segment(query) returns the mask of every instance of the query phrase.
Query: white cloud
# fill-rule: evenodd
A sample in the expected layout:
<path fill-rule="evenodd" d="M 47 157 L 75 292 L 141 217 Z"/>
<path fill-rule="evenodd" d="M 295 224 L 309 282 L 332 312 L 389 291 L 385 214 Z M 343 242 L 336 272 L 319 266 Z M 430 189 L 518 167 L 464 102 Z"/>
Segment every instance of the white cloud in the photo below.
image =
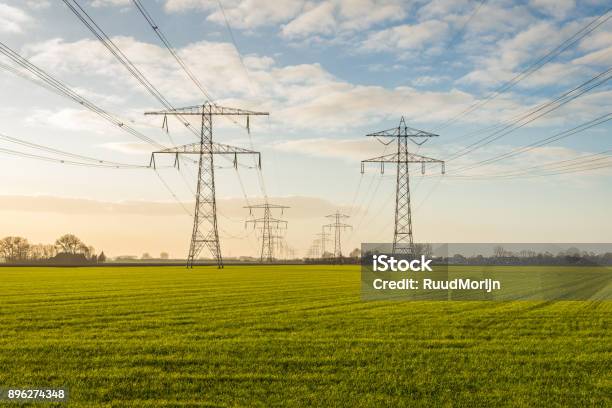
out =
<path fill-rule="evenodd" d="M 423 87 L 434 85 L 439 83 L 442 82 L 450 80 L 450 77 L 446 76 L 421 76 L 412 80 L 411 82 L 414 86 Z"/>
<path fill-rule="evenodd" d="M 458 80 L 458 83 L 464 83 L 475 84 L 487 87 L 498 85 L 514 77 L 518 72 L 556 48 L 560 42 L 570 37 L 586 24 L 586 19 L 571 22 L 560 27 L 550 22 L 542 22 L 535 24 L 511 37 L 497 42 L 496 46 L 492 48 L 488 54 L 472 58 L 478 68 L 468 73 Z M 522 85 L 542 85 L 558 83 L 572 78 L 574 74 L 583 73 L 589 70 L 578 66 L 594 64 L 597 60 L 605 60 L 605 55 L 594 47 L 588 47 L 594 52 L 587 56 L 572 59 L 571 57 L 577 53 L 576 47 L 571 47 L 563 54 L 554 58 L 524 81 Z M 606 41 L 598 41 L 603 45 Z"/>
<path fill-rule="evenodd" d="M 44 109 L 34 110 L 32 114 L 26 118 L 26 122 L 28 126 L 35 127 L 44 127 L 49 126 L 60 129 L 76 132 L 84 132 L 87 134 L 95 134 L 106 137 L 117 135 L 120 131 L 112 127 L 101 118 L 89 111 L 69 108 L 56 110 Z"/>
<path fill-rule="evenodd" d="M 0 3 L 0 33 L 22 33 L 24 29 L 24 26 L 32 22 L 32 19 L 29 15 L 19 8 Z"/>
<path fill-rule="evenodd" d="M 576 5 L 575 0 L 531 0 L 530 4 L 535 8 L 544 13 L 555 17 L 560 19 L 565 17 L 574 9 Z"/>
<path fill-rule="evenodd" d="M 131 4 L 133 0 L 93 0 L 90 4 L 94 7 L 100 7 L 119 6 L 127 6 Z"/>
<path fill-rule="evenodd" d="M 302 37 L 313 33 L 322 34 L 331 34 L 337 26 L 337 23 L 333 15 L 334 5 L 330 2 L 324 2 L 306 11 L 293 20 L 282 28 L 281 33 L 287 37 Z"/>
<path fill-rule="evenodd" d="M 27 0 L 26 3 L 29 8 L 34 9 L 45 9 L 49 7 L 51 5 L 50 0 Z"/>
<path fill-rule="evenodd" d="M 580 42 L 580 48 L 586 50 L 592 50 L 599 49 L 610 46 L 612 43 L 612 30 L 605 30 L 604 27 L 606 26 L 601 26 L 594 32 L 590 34 L 586 37 Z"/>
<path fill-rule="evenodd" d="M 381 86 L 353 84 L 336 77 L 319 64 L 308 64 L 279 66 L 273 58 L 250 55 L 244 60 L 249 67 L 249 77 L 247 77 L 232 44 L 201 41 L 177 50 L 208 90 L 217 97 L 220 104 L 269 111 L 273 114 L 270 119 L 272 126 L 289 131 L 308 129 L 317 135 L 330 130 L 348 132 L 355 128 L 375 123 L 389 116 L 406 116 L 408 120 L 431 121 L 444 120 L 473 103 L 475 99 L 471 94 L 454 89 L 434 92 L 403 86 L 389 88 Z M 140 111 L 150 108 L 153 100 L 143 92 L 143 88 L 93 40 L 83 40 L 70 43 L 58 39 L 28 46 L 28 51 L 32 60 L 40 65 L 74 75 L 84 72 L 88 73 L 87 83 L 92 95 L 109 93 L 108 84 L 112 83 L 125 99 L 136 93 L 147 104 Z M 202 97 L 179 69 L 163 48 L 124 37 L 114 39 L 129 57 L 166 96 L 178 106 L 201 101 Z M 524 101 L 515 95 L 504 95 L 491 101 L 487 105 L 462 119 L 471 123 L 489 123 L 512 115 L 534 101 Z M 540 75 L 534 75 L 531 84 L 543 83 L 565 72 L 563 66 L 551 64 Z M 63 126 L 68 122 L 83 122 L 56 113 L 49 120 L 52 125 Z M 426 83 L 430 84 L 441 79 L 432 75 L 415 79 L 417 85 Z M 107 99 L 108 104 L 116 105 L 121 99 L 112 103 Z M 135 109 L 134 104 L 130 102 L 130 109 Z"/>
<path fill-rule="evenodd" d="M 248 29 L 269 25 L 274 25 L 285 22 L 296 16 L 301 10 L 305 2 L 302 0 L 279 0 L 273 1 L 241 0 L 235 0 L 231 1 L 224 1 L 223 4 L 225 15 L 233 28 Z M 212 0 L 167 0 L 165 4 L 166 10 L 172 12 L 183 12 L 195 9 L 201 9 L 210 13 L 207 19 L 222 25 L 226 23 L 223 13 L 219 8 L 219 3 Z"/>
<path fill-rule="evenodd" d="M 275 144 L 274 149 L 284 152 L 296 153 L 304 155 L 329 158 L 336 158 L 352 162 L 361 160 L 365 157 L 374 156 L 382 154 L 383 147 L 372 138 L 361 137 L 363 138 L 341 139 L 318 138 L 289 140 Z"/>
<path fill-rule="evenodd" d="M 434 20 L 430 20 L 412 25 L 408 24 L 401 25 L 371 33 L 362 45 L 362 49 L 378 51 L 388 51 L 400 49 L 407 50 L 421 49 L 427 45 L 440 40 L 447 34 L 448 26 L 445 22 Z"/>
<path fill-rule="evenodd" d="M 113 143 L 106 143 L 101 145 L 101 147 L 112 150 L 128 154 L 136 154 L 141 155 L 144 153 L 151 153 L 151 145 L 149 144 L 134 142 L 115 142 Z"/>
<path fill-rule="evenodd" d="M 281 26 L 280 34 L 286 38 L 301 39 L 311 36 L 326 36 L 334 34 L 344 34 L 360 30 L 365 30 L 376 24 L 388 21 L 395 21 L 405 17 L 406 11 L 410 6 L 401 0 L 329 0 L 319 1 L 297 0 L 279 0 L 272 2 L 252 0 L 233 0 L 222 3 L 226 15 L 221 11 L 217 2 L 210 0 L 166 0 L 165 9 L 171 12 L 184 12 L 188 10 L 198 9 L 209 13 L 207 19 L 216 23 L 225 25 L 225 15 L 233 28 L 249 30 L 264 26 Z"/>

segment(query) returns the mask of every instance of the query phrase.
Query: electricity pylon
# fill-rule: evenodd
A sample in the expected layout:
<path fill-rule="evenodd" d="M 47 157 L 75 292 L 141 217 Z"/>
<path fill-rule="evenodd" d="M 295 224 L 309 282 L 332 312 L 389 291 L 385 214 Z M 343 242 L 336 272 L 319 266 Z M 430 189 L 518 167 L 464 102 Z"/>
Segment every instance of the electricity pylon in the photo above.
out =
<path fill-rule="evenodd" d="M 259 152 L 213 142 L 213 116 L 246 116 L 248 125 L 250 116 L 268 115 L 268 112 L 258 112 L 220 106 L 206 102 L 205 104 L 165 111 L 148 112 L 144 115 L 164 115 L 164 124 L 167 124 L 168 115 L 183 116 L 201 116 L 200 142 L 173 147 L 151 153 L 151 163 L 155 169 L 155 154 L 175 154 L 175 165 L 179 166 L 179 154 L 199 154 L 198 175 L 193 227 L 187 263 L 187 268 L 192 268 L 196 258 L 204 247 L 208 248 L 211 254 L 216 261 L 218 268 L 223 268 L 223 263 L 219 240 L 216 207 L 214 168 L 214 155 L 221 154 L 234 155 L 234 166 L 237 167 L 238 155 L 247 154 L 258 154 L 258 166 L 261 167 L 261 157 Z"/>
<path fill-rule="evenodd" d="M 310 258 L 318 258 L 320 249 L 321 248 L 320 239 L 315 239 L 309 249 L 307 253 L 307 257 Z"/>
<path fill-rule="evenodd" d="M 352 226 L 341 222 L 342 219 L 350 218 L 348 217 L 350 216 L 342 214 L 337 211 L 336 213 L 325 216 L 334 219 L 334 222 L 330 224 L 324 225 L 324 228 L 328 228 L 334 231 L 334 256 L 337 260 L 342 257 L 341 244 L 341 230 L 352 229 Z"/>
<path fill-rule="evenodd" d="M 262 262 L 272 262 L 274 258 L 275 239 L 278 239 L 272 232 L 272 228 L 278 229 L 282 227 L 287 228 L 287 221 L 278 219 L 272 217 L 272 209 L 280 209 L 282 215 L 285 209 L 291 208 L 286 206 L 265 203 L 263 204 L 244 206 L 249 209 L 250 215 L 252 215 L 253 209 L 263 209 L 264 211 L 263 218 L 254 219 L 246 221 L 246 224 L 253 223 L 254 228 L 260 227 L 262 233 L 261 238 L 262 244 L 260 260 Z"/>
<path fill-rule="evenodd" d="M 383 138 L 397 138 L 397 152 L 361 161 L 361 172 L 364 173 L 364 163 L 380 163 L 382 175 L 386 163 L 396 163 L 397 167 L 395 218 L 395 226 L 392 253 L 413 255 L 414 247 L 410 200 L 409 173 L 409 163 L 421 163 L 421 171 L 424 175 L 426 163 L 441 163 L 441 173 L 445 174 L 445 165 L 444 161 L 414 154 L 408 152 L 408 139 L 420 146 L 432 137 L 437 137 L 438 135 L 412 128 L 406 126 L 403 116 L 398 127 L 366 135 L 370 137 Z M 380 142 L 387 145 L 393 141 L 386 142 Z"/>
<path fill-rule="evenodd" d="M 325 253 L 326 245 L 330 240 L 329 237 L 330 233 L 325 232 L 325 226 L 322 227 L 322 232 L 317 234 L 315 234 L 321 238 L 317 239 L 317 240 L 320 244 L 320 250 L 321 258 L 323 258 Z"/>

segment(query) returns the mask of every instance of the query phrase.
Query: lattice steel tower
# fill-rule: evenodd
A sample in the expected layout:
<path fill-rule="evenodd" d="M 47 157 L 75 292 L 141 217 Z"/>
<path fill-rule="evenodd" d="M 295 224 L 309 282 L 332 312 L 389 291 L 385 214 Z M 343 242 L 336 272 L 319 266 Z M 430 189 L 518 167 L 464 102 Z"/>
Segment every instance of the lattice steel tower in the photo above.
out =
<path fill-rule="evenodd" d="M 426 163 L 440 163 L 442 174 L 446 173 L 444 161 L 439 160 L 415 154 L 408 152 L 408 140 L 420 146 L 430 138 L 438 135 L 412 128 L 406 126 L 403 116 L 398 127 L 366 135 L 370 137 L 376 137 L 382 144 L 389 145 L 393 140 L 384 143 L 380 138 L 395 138 L 397 142 L 397 152 L 361 161 L 361 172 L 364 173 L 364 163 L 380 163 L 382 175 L 386 163 L 395 163 L 397 167 L 395 218 L 395 224 L 392 253 L 397 254 L 413 254 L 414 245 L 411 212 L 409 177 L 409 163 L 421 163 L 421 170 L 424 175 Z"/>
<path fill-rule="evenodd" d="M 258 164 L 261 168 L 260 153 L 245 149 L 213 142 L 213 116 L 247 116 L 247 130 L 249 125 L 249 116 L 268 115 L 268 112 L 258 112 L 220 106 L 215 104 L 205 103 L 206 104 L 165 111 L 148 112 L 144 115 L 163 115 L 165 125 L 169 115 L 180 116 L 201 116 L 200 142 L 173 147 L 152 153 L 151 163 L 155 168 L 155 154 L 175 154 L 175 165 L 179 165 L 179 154 L 199 154 L 196 198 L 194 220 L 189 252 L 187 260 L 187 267 L 191 268 L 203 248 L 207 247 L 217 264 L 218 268 L 223 268 L 223 263 L 219 240 L 216 207 L 214 167 L 214 154 L 228 154 L 234 156 L 234 166 L 237 166 L 237 158 L 239 154 L 258 154 Z"/>
<path fill-rule="evenodd" d="M 330 240 L 329 236 L 330 234 L 325 231 L 325 226 L 323 226 L 322 229 L 321 233 L 315 234 L 319 237 L 320 237 L 317 241 L 321 242 L 320 243 L 320 250 L 321 258 L 323 258 L 326 251 L 326 245 Z"/>
<path fill-rule="evenodd" d="M 272 209 L 281 209 L 281 214 L 285 211 L 283 210 L 291 207 L 286 206 L 264 203 L 265 204 L 251 205 L 244 207 L 249 209 L 251 216 L 253 209 L 263 209 L 264 213 L 263 218 L 254 219 L 246 221 L 246 224 L 253 223 L 254 227 L 260 227 L 262 233 L 261 238 L 262 244 L 260 262 L 272 262 L 274 259 L 275 240 L 277 240 L 279 236 L 273 234 L 272 228 L 273 229 L 277 230 L 284 227 L 286 229 L 288 223 L 284 220 L 277 219 L 272 217 Z"/>
<path fill-rule="evenodd" d="M 326 217 L 334 219 L 334 222 L 330 224 L 324 225 L 324 228 L 328 228 L 334 231 L 334 257 L 339 260 L 342 256 L 341 247 L 341 231 L 348 229 L 352 229 L 352 226 L 341 222 L 342 219 L 350 218 L 348 217 L 350 216 L 342 214 L 337 211 L 336 213 L 328 215 Z"/>

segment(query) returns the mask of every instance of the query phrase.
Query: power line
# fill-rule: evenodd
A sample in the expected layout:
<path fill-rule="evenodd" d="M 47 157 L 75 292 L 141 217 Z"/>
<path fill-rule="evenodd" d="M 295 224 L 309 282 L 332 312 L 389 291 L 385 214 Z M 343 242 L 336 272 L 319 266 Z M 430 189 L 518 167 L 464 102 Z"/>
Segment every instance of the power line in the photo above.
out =
<path fill-rule="evenodd" d="M 456 37 L 464 36 L 463 35 L 466 29 L 469 24 L 479 11 L 483 5 L 488 1 L 486 0 L 480 0 L 479 3 L 474 9 L 468 18 L 457 32 Z"/>
<path fill-rule="evenodd" d="M 225 9 L 223 5 L 221 0 L 217 0 L 218 5 L 224 19 L 225 24 L 231 40 L 233 44 L 246 77 L 250 92 L 252 96 L 256 96 L 252 86 L 252 80 L 248 69 L 245 63 L 241 52 L 239 48 L 232 29 L 226 14 Z M 258 173 L 258 179 L 259 185 L 265 200 L 268 201 L 268 196 L 262 169 L 258 167 L 257 171 Z M 250 126 L 247 125 L 247 129 L 249 138 L 250 148 L 254 151 L 254 146 L 252 140 L 250 129 Z"/>
<path fill-rule="evenodd" d="M 197 87 L 208 100 L 208 101 L 213 102 L 214 100 L 198 79 L 189 68 L 175 50 L 171 43 L 168 40 L 150 14 L 139 0 L 133 0 L 133 2 L 137 8 L 152 28 L 155 33 L 170 53 L 188 76 Z"/>
<path fill-rule="evenodd" d="M 136 168 L 143 167 L 149 167 L 139 165 L 122 163 L 118 162 L 110 161 L 69 152 L 34 143 L 6 135 L 7 134 L 0 133 L 0 139 L 29 148 L 45 151 L 45 152 L 68 157 L 75 159 L 92 162 L 96 164 L 102 164 L 106 166 L 132 167 Z"/>
<path fill-rule="evenodd" d="M 519 119 L 506 123 L 502 128 L 483 138 L 459 150 L 446 159 L 446 161 L 451 161 L 466 155 L 507 135 L 517 130 L 547 114 L 556 110 L 593 89 L 605 83 L 612 78 L 612 67 L 599 74 L 578 86 L 548 102 L 541 104 L 521 115 Z"/>
<path fill-rule="evenodd" d="M 514 149 L 510 151 L 493 157 L 488 159 L 479 161 L 473 164 L 458 168 L 453 173 L 453 174 L 469 170 L 487 165 L 519 155 L 537 148 L 563 139 L 568 137 L 585 131 L 591 128 L 612 120 L 612 113 L 608 113 L 600 116 L 592 120 L 579 125 L 573 128 L 560 132 L 548 137 L 541 139 L 526 146 Z"/>
<path fill-rule="evenodd" d="M 188 210 L 184 204 L 178 197 L 167 182 L 164 180 L 159 172 L 155 167 L 154 169 L 155 173 L 163 185 L 175 200 L 181 207 L 188 216 L 192 219 L 193 219 L 193 214 Z"/>
<path fill-rule="evenodd" d="M 31 63 L 6 45 L 0 41 L 0 53 L 7 57 L 16 64 L 40 80 L 40 82 L 33 78 L 23 74 L 11 67 L 3 65 L 1 67 L 6 68 L 10 71 L 28 79 L 33 82 L 44 87 L 49 90 L 59 94 L 72 100 L 135 137 L 158 148 L 163 148 L 164 146 L 128 125 L 119 119 L 113 114 L 99 107 L 84 97 L 74 91 L 66 85 L 38 67 Z"/>
<path fill-rule="evenodd" d="M 176 110 L 173 106 L 164 96 L 132 62 L 81 6 L 76 0 L 62 0 L 73 13 L 89 30 L 128 71 L 137 81 L 143 85 L 148 92 L 164 106 L 167 110 L 172 111 Z M 180 115 L 176 115 L 186 128 L 190 131 L 197 137 L 199 137 L 198 132 L 192 128 L 191 123 Z"/>
<path fill-rule="evenodd" d="M 222 13 L 225 23 L 227 29 L 231 40 L 234 46 L 239 57 L 240 62 L 243 68 L 248 81 L 251 94 L 255 95 L 251 86 L 251 78 L 248 70 L 246 66 L 242 55 L 237 44 L 237 42 L 234 36 L 233 31 L 230 24 L 226 14 L 225 9 L 223 5 L 221 0 L 216 0 Z"/>
<path fill-rule="evenodd" d="M 517 84 L 531 75 L 553 59 L 585 37 L 610 19 L 612 15 L 608 15 L 612 8 L 608 8 L 604 13 L 592 20 L 586 25 L 560 44 L 538 59 L 533 62 L 518 74 L 500 86 L 485 98 L 474 103 L 470 106 L 433 129 L 435 131 L 442 130 L 462 117 L 478 109 L 486 104 L 493 99 L 511 89 Z"/>
<path fill-rule="evenodd" d="M 86 167 L 104 168 L 121 169 L 149 169 L 148 166 L 125 164 L 117 164 L 99 163 L 83 162 L 40 155 L 13 150 L 12 149 L 0 148 L 0 153 L 2 153 L 18 157 L 27 158 L 56 163 L 70 165 Z"/>

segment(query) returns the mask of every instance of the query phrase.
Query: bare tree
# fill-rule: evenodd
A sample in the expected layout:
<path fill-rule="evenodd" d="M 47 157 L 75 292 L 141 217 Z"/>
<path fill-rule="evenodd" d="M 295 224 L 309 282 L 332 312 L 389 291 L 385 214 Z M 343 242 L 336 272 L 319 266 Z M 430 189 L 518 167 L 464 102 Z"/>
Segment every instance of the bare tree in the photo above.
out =
<path fill-rule="evenodd" d="M 504 248 L 501 246 L 495 246 L 493 249 L 493 250 L 495 257 L 500 258 L 504 256 L 505 256 L 506 252 Z"/>
<path fill-rule="evenodd" d="M 65 234 L 56 240 L 55 244 L 58 249 L 58 252 L 61 252 L 69 254 L 73 254 L 83 253 L 83 248 L 88 249 L 85 245 L 79 238 L 72 234 Z"/>
<path fill-rule="evenodd" d="M 6 262 L 22 261 L 27 259 L 30 246 L 26 238 L 20 237 L 4 237 L 0 242 L 0 256 L 5 259 Z"/>
<path fill-rule="evenodd" d="M 422 255 L 426 257 L 427 258 L 431 258 L 433 254 L 433 248 L 431 244 L 429 243 L 417 243 L 413 245 L 413 251 L 415 256 L 418 256 Z"/>

